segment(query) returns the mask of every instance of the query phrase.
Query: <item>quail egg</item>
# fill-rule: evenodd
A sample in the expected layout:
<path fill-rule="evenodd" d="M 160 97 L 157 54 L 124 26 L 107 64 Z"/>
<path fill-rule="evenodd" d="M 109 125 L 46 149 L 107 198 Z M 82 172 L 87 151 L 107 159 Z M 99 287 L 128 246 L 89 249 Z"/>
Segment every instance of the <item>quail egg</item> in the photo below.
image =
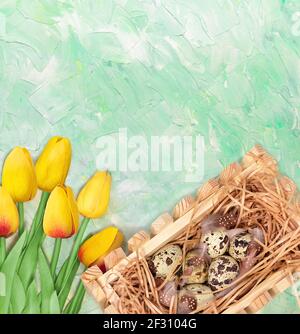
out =
<path fill-rule="evenodd" d="M 183 255 L 181 248 L 177 245 L 166 245 L 158 251 L 153 255 L 150 261 L 148 261 L 149 268 L 152 273 L 154 277 L 166 278 L 174 273 L 181 264 L 182 263 Z"/>
<path fill-rule="evenodd" d="M 248 232 L 243 232 L 233 237 L 233 238 L 230 242 L 229 250 L 229 254 L 235 259 L 239 261 L 241 261 L 245 259 L 246 258 L 249 245 L 252 239 L 251 234 L 247 233 Z"/>
<path fill-rule="evenodd" d="M 192 268 L 192 270 L 190 274 L 186 276 L 186 282 L 187 284 L 198 283 L 203 283 L 207 281 L 208 273 L 208 267 L 206 263 L 203 258 L 199 257 L 199 256 L 197 252 L 198 251 L 192 250 L 187 253 L 185 260 L 185 267 L 188 268 Z"/>
<path fill-rule="evenodd" d="M 163 288 L 159 290 L 158 294 L 159 296 L 159 300 L 161 304 L 167 307 L 170 307 L 171 302 L 174 297 L 176 298 L 177 296 L 177 284 L 175 280 L 174 280 L 166 283 Z"/>
<path fill-rule="evenodd" d="M 178 308 L 177 312 L 181 314 L 187 314 L 197 310 L 204 307 L 211 301 L 215 298 L 214 297 L 212 290 L 207 286 L 203 284 L 188 284 L 182 288 L 179 292 L 178 297 Z"/>
<path fill-rule="evenodd" d="M 230 256 L 220 256 L 212 261 L 208 271 L 208 283 L 212 290 L 215 291 L 219 289 L 223 288 L 231 284 L 236 277 L 238 276 L 239 272 L 239 267 L 238 263 L 235 259 Z"/>
<path fill-rule="evenodd" d="M 227 251 L 229 243 L 229 239 L 225 232 L 223 231 L 219 231 L 217 230 L 203 235 L 201 241 L 205 244 L 207 245 L 207 253 L 211 258 L 215 258 L 222 255 Z"/>

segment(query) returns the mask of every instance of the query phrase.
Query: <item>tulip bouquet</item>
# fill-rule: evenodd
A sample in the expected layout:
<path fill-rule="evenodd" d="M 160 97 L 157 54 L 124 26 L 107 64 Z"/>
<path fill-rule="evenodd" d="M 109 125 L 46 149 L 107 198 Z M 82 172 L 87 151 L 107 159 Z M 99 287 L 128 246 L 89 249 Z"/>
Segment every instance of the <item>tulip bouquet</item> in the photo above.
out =
<path fill-rule="evenodd" d="M 103 260 L 106 254 L 113 249 L 119 247 L 123 241 L 123 236 L 116 227 L 109 227 L 86 239 L 85 233 L 90 220 L 104 215 L 109 203 L 111 183 L 111 174 L 106 171 L 97 171 L 94 175 L 83 187 L 76 200 L 72 189 L 65 184 L 71 162 L 71 143 L 67 138 L 59 137 L 54 137 L 47 143 L 35 165 L 27 148 L 17 147 L 10 152 L 6 158 L 3 167 L 0 192 L 0 284 L 4 283 L 4 293 L 0 295 L 0 313 L 79 313 L 85 293 L 82 283 L 77 287 L 73 296 L 69 297 L 72 284 L 80 266 L 80 260 L 85 266 L 96 265 L 105 270 Z M 33 199 L 36 195 L 39 188 L 42 192 L 39 205 L 31 225 L 26 227 L 24 216 L 24 203 Z M 58 263 L 63 240 L 74 236 L 74 242 L 70 253 L 58 271 Z M 43 243 L 46 237 L 54 239 L 54 244 L 51 256 L 47 257 L 43 249 Z M 6 244 L 6 239 L 19 231 L 15 241 L 9 249 Z M 80 224 L 80 215 L 84 216 Z"/>

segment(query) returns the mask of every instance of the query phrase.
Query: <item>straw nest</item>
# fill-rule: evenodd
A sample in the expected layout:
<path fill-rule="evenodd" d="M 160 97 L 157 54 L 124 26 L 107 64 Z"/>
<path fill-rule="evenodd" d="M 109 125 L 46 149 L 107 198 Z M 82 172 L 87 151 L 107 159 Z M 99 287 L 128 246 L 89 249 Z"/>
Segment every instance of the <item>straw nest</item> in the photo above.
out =
<path fill-rule="evenodd" d="M 203 309 L 201 313 L 221 313 L 248 293 L 277 270 L 285 269 L 288 273 L 294 268 L 300 266 L 300 227 L 299 223 L 300 212 L 299 195 L 292 181 L 278 174 L 273 162 L 263 171 L 259 168 L 244 177 L 241 171 L 245 166 L 234 164 L 232 168 L 223 172 L 220 177 L 204 185 L 198 193 L 198 200 L 194 203 L 192 219 L 184 232 L 170 244 L 176 244 L 181 246 L 184 254 L 198 244 L 201 237 L 201 219 L 197 215 L 197 210 L 206 197 L 212 195 L 221 185 L 225 190 L 225 194 L 219 202 L 206 214 L 234 212 L 238 217 L 236 227 L 242 227 L 249 228 L 260 227 L 264 233 L 265 241 L 254 265 L 251 270 L 234 282 L 234 288 L 223 297 L 217 298 Z M 177 307 L 177 301 L 174 297 L 168 309 L 160 304 L 158 292 L 173 277 L 169 277 L 157 288 L 155 279 L 149 270 L 147 259 L 138 253 L 138 257 L 122 270 L 118 279 L 113 284 L 113 288 L 120 297 L 118 308 L 119 313 L 134 314 L 149 314 L 176 313 Z M 244 164 L 250 163 L 247 159 L 252 160 L 249 156 L 244 159 Z"/>

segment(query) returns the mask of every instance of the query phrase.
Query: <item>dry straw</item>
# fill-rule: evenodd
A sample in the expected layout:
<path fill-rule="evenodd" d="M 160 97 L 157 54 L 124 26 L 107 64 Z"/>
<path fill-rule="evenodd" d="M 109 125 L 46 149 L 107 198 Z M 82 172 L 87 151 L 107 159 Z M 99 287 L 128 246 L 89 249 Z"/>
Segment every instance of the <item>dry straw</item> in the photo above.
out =
<path fill-rule="evenodd" d="M 238 216 L 237 226 L 247 228 L 261 227 L 265 237 L 265 242 L 253 268 L 234 282 L 231 291 L 222 297 L 218 298 L 201 310 L 202 313 L 221 313 L 251 291 L 276 271 L 284 269 L 288 272 L 294 268 L 300 266 L 300 226 L 297 222 L 300 216 L 299 196 L 293 183 L 288 178 L 279 176 L 273 161 L 264 161 L 264 155 L 260 162 L 263 168 L 257 168 L 250 174 L 243 176 L 242 167 L 238 168 L 236 162 L 231 170 L 241 177 L 236 183 L 236 175 L 231 175 L 230 168 L 224 171 L 218 180 L 214 178 L 213 182 L 202 187 L 212 195 L 218 188 L 218 181 L 226 190 L 225 197 L 207 214 L 233 212 Z M 173 299 L 168 309 L 160 304 L 158 292 L 169 280 L 175 278 L 175 274 L 157 287 L 156 282 L 148 266 L 147 261 L 143 256 L 140 255 L 120 272 L 120 278 L 113 283 L 113 288 L 120 297 L 118 307 L 119 313 L 147 314 L 176 313 L 177 307 L 177 299 Z M 194 213 L 188 226 L 182 234 L 171 243 L 181 245 L 184 254 L 198 244 L 201 236 L 201 219 L 197 219 L 197 210 L 205 198 L 201 190 L 193 207 Z M 252 162 L 254 158 L 249 152 L 244 159 L 243 167 Z"/>

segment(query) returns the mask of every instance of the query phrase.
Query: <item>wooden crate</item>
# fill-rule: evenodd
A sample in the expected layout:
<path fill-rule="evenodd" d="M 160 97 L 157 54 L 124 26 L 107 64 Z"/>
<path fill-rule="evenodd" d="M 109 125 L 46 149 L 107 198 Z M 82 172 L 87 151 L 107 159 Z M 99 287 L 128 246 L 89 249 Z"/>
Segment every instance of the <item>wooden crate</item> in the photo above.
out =
<path fill-rule="evenodd" d="M 191 222 L 191 219 L 198 221 L 214 208 L 224 197 L 231 185 L 226 184 L 226 191 L 224 186 L 229 178 L 232 184 L 240 184 L 242 178 L 251 175 L 254 171 L 261 170 L 261 173 L 273 173 L 275 177 L 278 173 L 276 161 L 260 146 L 257 145 L 244 156 L 242 164 L 234 163 L 225 168 L 218 178 L 210 180 L 203 185 L 199 190 L 197 196 L 198 200 L 197 209 L 194 208 L 195 202 L 191 196 L 184 197 L 175 207 L 173 213 L 173 217 L 180 217 L 173 222 L 172 221 L 169 214 L 165 213 L 155 220 L 151 229 L 153 238 L 144 231 L 134 236 L 129 243 L 132 250 L 138 249 L 139 254 L 147 257 L 152 255 L 163 246 L 173 240 L 180 235 Z M 96 266 L 89 268 L 82 276 L 82 280 L 87 290 L 95 299 L 104 312 L 110 314 L 117 314 L 119 297 L 112 287 L 112 283 L 118 278 L 118 273 L 131 261 L 138 256 L 135 250 L 129 255 L 120 257 L 110 270 L 103 274 L 100 269 Z M 292 272 L 285 270 L 277 271 L 253 289 L 237 302 L 226 309 L 225 313 L 241 314 L 245 313 L 249 314 L 258 312 L 278 294 L 282 292 L 293 284 L 292 274 L 296 272 L 300 272 L 300 268 L 294 268 Z M 294 187 L 294 183 L 285 177 L 286 184 L 290 187 Z M 300 225 L 300 218 L 292 216 L 295 223 Z"/>

